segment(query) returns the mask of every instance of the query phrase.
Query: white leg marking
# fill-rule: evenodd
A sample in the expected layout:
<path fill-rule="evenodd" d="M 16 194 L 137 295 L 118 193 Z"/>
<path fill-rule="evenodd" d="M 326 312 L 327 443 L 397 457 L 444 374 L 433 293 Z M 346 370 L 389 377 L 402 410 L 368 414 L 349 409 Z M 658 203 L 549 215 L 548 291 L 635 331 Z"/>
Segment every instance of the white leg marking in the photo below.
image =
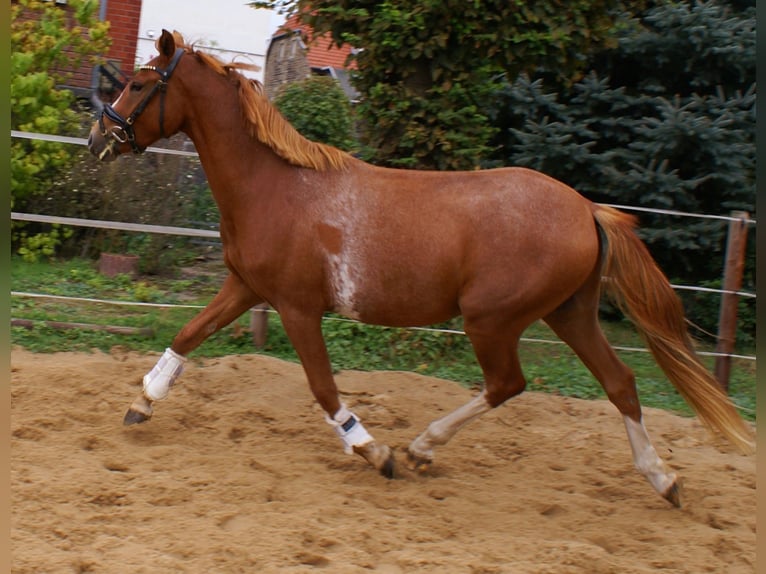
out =
<path fill-rule="evenodd" d="M 624 421 L 631 447 L 635 466 L 648 480 L 659 494 L 663 495 L 676 483 L 676 474 L 668 474 L 664 464 L 657 454 L 651 442 L 643 422 L 636 422 L 627 416 L 623 415 Z"/>
<path fill-rule="evenodd" d="M 410 444 L 409 449 L 412 454 L 430 460 L 433 456 L 433 448 L 438 445 L 445 445 L 463 426 L 492 409 L 486 399 L 486 394 L 482 392 L 467 403 L 446 416 L 431 423 L 426 430 Z"/>
<path fill-rule="evenodd" d="M 326 421 L 334 428 L 344 447 L 344 451 L 348 454 L 354 453 L 354 447 L 361 447 L 374 441 L 373 437 L 369 434 L 356 415 L 347 409 L 346 404 L 341 404 L 341 407 L 332 418 L 326 415 L 325 416 Z"/>
<path fill-rule="evenodd" d="M 166 398 L 170 389 L 179 375 L 182 373 L 186 358 L 176 353 L 168 347 L 153 369 L 143 378 L 143 390 L 145 397 L 152 401 L 160 400 Z"/>

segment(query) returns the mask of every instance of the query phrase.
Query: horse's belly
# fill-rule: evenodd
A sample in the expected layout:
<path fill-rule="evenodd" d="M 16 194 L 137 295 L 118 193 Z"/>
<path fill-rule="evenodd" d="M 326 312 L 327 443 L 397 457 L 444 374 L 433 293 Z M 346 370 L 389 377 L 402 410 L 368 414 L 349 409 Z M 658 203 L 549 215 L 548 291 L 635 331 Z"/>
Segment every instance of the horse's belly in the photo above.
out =
<path fill-rule="evenodd" d="M 444 321 L 460 313 L 457 301 L 458 286 L 456 280 L 444 272 L 425 268 L 415 260 L 390 262 L 365 259 L 364 269 L 342 260 L 331 264 L 331 282 L 334 295 L 334 311 L 344 316 L 368 323 L 392 326 L 407 326 L 426 325 Z"/>
<path fill-rule="evenodd" d="M 460 313 L 456 298 L 447 300 L 441 296 L 436 299 L 426 300 L 421 299 L 405 301 L 392 300 L 364 307 L 359 312 L 358 319 L 366 323 L 396 327 L 420 326 L 431 325 L 449 320 Z"/>

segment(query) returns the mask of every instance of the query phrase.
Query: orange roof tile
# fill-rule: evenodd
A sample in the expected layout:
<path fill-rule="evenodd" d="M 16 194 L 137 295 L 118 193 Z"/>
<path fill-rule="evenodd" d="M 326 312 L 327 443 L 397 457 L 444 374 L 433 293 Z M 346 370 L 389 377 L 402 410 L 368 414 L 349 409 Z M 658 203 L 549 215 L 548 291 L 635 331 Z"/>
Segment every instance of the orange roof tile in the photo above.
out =
<path fill-rule="evenodd" d="M 313 36 L 313 30 L 308 26 L 299 22 L 295 14 L 283 24 L 275 35 L 279 35 L 289 30 L 300 30 L 306 38 L 307 50 L 307 58 L 308 64 L 312 67 L 329 67 L 341 69 L 356 69 L 356 63 L 352 62 L 350 66 L 346 66 L 346 60 L 352 49 L 350 46 L 346 45 L 339 49 L 333 45 L 329 34 L 325 34 L 320 36 Z"/>

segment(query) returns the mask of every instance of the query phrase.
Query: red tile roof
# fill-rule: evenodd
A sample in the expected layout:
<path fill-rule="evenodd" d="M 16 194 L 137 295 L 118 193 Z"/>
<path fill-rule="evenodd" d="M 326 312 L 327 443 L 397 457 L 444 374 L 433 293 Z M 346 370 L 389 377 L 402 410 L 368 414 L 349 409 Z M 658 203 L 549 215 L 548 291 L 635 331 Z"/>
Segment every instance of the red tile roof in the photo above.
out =
<path fill-rule="evenodd" d="M 304 36 L 307 46 L 307 58 L 308 64 L 312 67 L 330 67 L 340 69 L 355 69 L 356 65 L 354 61 L 350 66 L 346 66 L 346 59 L 351 52 L 352 48 L 346 44 L 340 49 L 332 45 L 331 39 L 328 34 L 314 37 L 312 29 L 308 26 L 299 22 L 297 16 L 293 16 L 285 22 L 275 35 L 279 35 L 291 30 L 300 30 Z"/>

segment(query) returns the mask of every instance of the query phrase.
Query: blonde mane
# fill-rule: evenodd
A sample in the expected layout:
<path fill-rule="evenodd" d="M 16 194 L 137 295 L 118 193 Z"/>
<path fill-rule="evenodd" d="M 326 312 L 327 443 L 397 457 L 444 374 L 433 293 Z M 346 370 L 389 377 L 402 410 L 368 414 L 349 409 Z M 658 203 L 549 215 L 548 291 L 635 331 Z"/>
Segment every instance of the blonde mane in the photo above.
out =
<path fill-rule="evenodd" d="M 177 45 L 184 48 L 215 72 L 230 79 L 237 87 L 240 101 L 251 136 L 269 147 L 282 158 L 294 165 L 321 171 L 332 169 L 344 169 L 351 156 L 347 153 L 331 146 L 309 140 L 298 132 L 269 101 L 265 95 L 262 84 L 256 80 L 249 79 L 238 71 L 242 69 L 254 70 L 258 68 L 252 65 L 240 62 L 224 63 L 216 57 L 208 53 L 195 50 L 193 46 L 186 46 L 180 34 L 174 33 Z"/>

